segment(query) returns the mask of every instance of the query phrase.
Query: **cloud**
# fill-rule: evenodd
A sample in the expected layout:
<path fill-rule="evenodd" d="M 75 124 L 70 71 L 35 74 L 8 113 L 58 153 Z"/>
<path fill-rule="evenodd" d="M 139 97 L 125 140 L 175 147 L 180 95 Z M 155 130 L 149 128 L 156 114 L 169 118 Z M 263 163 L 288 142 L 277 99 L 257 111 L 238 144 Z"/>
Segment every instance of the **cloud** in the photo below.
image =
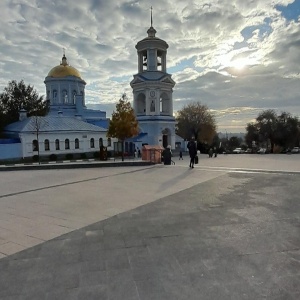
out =
<path fill-rule="evenodd" d="M 185 1 L 173 0 L 153 0 L 153 23 L 158 37 L 165 40 L 169 45 L 167 60 L 167 66 L 176 82 L 173 95 L 174 112 L 190 101 L 201 101 L 217 113 L 219 127 L 234 126 L 238 130 L 244 130 L 245 124 L 254 118 L 261 109 L 271 108 L 288 111 L 299 116 L 299 83 L 300 35 L 299 18 L 295 14 L 300 5 L 300 0 L 255 0 L 251 1 L 229 0 L 218 1 L 190 0 Z M 135 47 L 136 43 L 147 36 L 147 30 L 150 25 L 150 5 L 148 1 L 140 0 L 100 0 L 75 1 L 9 0 L 0 2 L 0 36 L 1 48 L 0 71 L 0 92 L 7 85 L 8 81 L 24 79 L 26 83 L 34 85 L 40 94 L 45 94 L 44 79 L 52 67 L 59 65 L 64 47 L 70 64 L 77 68 L 86 82 L 86 102 L 91 105 L 99 105 L 109 109 L 106 114 L 110 115 L 111 105 L 116 102 L 124 91 L 131 97 L 132 93 L 129 83 L 137 72 L 137 63 L 138 59 Z"/>

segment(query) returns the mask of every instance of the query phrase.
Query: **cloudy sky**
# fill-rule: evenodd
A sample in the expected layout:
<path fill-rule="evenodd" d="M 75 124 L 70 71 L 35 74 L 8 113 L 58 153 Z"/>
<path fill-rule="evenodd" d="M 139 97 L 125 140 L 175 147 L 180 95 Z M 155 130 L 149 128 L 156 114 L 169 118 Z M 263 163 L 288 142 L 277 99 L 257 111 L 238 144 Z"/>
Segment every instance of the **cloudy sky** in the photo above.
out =
<path fill-rule="evenodd" d="M 300 117 L 300 0 L 155 0 L 149 1 L 139 0 L 86 0 L 82 1 L 66 0 L 0 0 L 1 49 L 0 62 L 0 93 L 10 80 L 24 80 L 26 84 L 32 84 L 41 95 L 45 94 L 44 80 L 51 68 L 60 63 L 64 48 L 70 65 L 78 69 L 86 83 L 86 103 L 91 107 L 106 110 L 109 117 L 123 91 L 132 99 L 132 91 L 129 84 L 137 70 L 137 55 L 135 47 L 136 43 L 147 36 L 147 30 L 150 26 L 150 7 L 153 6 L 153 25 L 157 32 L 156 36 L 166 41 L 169 45 L 167 57 L 167 69 L 176 83 L 173 94 L 174 112 L 180 109 L 189 101 L 198 101 L 207 105 L 215 114 L 218 126 L 218 131 L 243 132 L 247 123 L 255 119 L 260 111 L 271 108 L 279 112 L 286 111 Z"/>

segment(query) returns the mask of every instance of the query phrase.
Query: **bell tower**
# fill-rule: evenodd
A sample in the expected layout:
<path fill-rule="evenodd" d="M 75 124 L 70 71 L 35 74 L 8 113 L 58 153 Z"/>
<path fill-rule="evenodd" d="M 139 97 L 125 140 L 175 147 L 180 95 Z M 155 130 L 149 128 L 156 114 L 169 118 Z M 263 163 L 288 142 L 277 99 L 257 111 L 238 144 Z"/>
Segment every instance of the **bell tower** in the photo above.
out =
<path fill-rule="evenodd" d="M 153 26 L 152 11 L 151 7 L 151 25 L 147 32 L 148 36 L 137 43 L 136 47 L 138 56 L 138 73 L 133 76 L 134 78 L 130 84 L 133 90 L 133 106 L 140 128 L 143 133 L 147 133 L 146 137 L 147 141 L 142 141 L 151 145 L 160 145 L 166 147 L 170 144 L 173 150 L 175 147 L 175 119 L 173 115 L 173 103 L 172 94 L 175 83 L 167 72 L 167 54 L 168 44 L 163 40 L 156 37 L 156 31 Z"/>

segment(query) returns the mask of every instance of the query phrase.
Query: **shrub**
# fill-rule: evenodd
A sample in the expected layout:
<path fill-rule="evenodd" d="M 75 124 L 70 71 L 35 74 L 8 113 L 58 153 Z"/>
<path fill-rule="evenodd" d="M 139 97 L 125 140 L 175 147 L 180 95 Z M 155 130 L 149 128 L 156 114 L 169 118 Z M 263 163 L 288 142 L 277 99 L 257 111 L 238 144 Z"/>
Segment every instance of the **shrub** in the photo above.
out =
<path fill-rule="evenodd" d="M 99 154 L 100 156 L 99 151 L 98 153 L 97 151 L 93 153 L 93 157 L 95 158 L 99 158 Z"/>
<path fill-rule="evenodd" d="M 81 159 L 86 159 L 87 157 L 86 153 L 81 153 L 80 156 Z"/>
<path fill-rule="evenodd" d="M 55 154 L 51 154 L 49 157 L 49 161 L 57 161 L 57 155 Z"/>
<path fill-rule="evenodd" d="M 34 155 L 32 158 L 33 161 L 36 162 L 40 159 L 39 158 L 38 155 Z"/>
<path fill-rule="evenodd" d="M 276 153 L 277 154 L 282 152 L 283 148 L 279 146 L 275 145 L 274 145 L 273 149 L 273 153 Z"/>
<path fill-rule="evenodd" d="M 66 159 L 69 160 L 73 159 L 73 154 L 72 153 L 68 153 L 67 155 L 66 153 Z"/>

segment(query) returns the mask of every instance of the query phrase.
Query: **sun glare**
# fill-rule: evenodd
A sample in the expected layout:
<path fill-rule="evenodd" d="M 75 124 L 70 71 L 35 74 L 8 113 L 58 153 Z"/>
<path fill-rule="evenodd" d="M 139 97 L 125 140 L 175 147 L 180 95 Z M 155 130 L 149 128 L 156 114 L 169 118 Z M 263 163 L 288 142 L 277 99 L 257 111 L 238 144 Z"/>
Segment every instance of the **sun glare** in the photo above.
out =
<path fill-rule="evenodd" d="M 255 60 L 252 58 L 247 57 L 241 58 L 231 59 L 233 58 L 228 55 L 223 55 L 218 57 L 219 62 L 222 67 L 227 67 L 235 69 L 240 71 L 254 64 L 255 64 Z"/>
<path fill-rule="evenodd" d="M 249 60 L 245 58 L 241 59 L 237 59 L 231 62 L 231 66 L 236 69 L 241 70 L 245 68 L 247 66 L 251 64 Z"/>

